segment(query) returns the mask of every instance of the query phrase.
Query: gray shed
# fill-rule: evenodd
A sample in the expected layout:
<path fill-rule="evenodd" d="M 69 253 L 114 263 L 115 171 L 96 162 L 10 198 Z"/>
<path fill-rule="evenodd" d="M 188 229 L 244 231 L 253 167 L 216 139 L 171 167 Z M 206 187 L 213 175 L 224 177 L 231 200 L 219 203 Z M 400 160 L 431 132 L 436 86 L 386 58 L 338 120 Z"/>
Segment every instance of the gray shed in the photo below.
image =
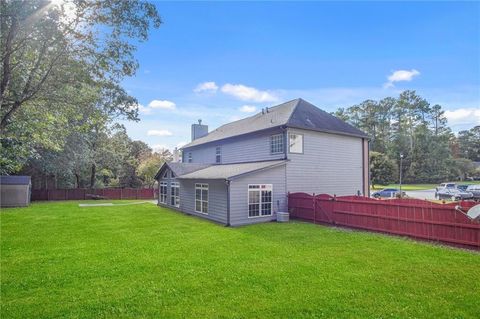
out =
<path fill-rule="evenodd" d="M 31 191 L 31 176 L 0 176 L 0 188 L 1 192 L 0 199 L 0 207 L 24 207 L 30 205 Z"/>

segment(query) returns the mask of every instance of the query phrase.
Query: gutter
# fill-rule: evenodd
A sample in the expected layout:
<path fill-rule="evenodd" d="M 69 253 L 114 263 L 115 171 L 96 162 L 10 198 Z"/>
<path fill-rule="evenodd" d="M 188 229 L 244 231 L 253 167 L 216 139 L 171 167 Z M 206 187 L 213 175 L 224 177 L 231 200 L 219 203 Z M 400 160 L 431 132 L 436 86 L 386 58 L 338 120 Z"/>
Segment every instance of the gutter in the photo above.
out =
<path fill-rule="evenodd" d="M 231 181 L 227 180 L 225 182 L 227 186 L 227 222 L 226 226 L 231 226 L 230 217 L 230 182 Z"/>

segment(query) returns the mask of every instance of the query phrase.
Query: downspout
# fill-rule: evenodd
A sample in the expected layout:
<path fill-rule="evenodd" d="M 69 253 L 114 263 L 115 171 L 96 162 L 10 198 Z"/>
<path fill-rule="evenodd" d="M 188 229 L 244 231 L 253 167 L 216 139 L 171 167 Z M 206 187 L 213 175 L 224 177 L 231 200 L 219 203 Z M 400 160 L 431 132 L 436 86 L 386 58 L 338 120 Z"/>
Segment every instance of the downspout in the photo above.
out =
<path fill-rule="evenodd" d="M 227 222 L 226 226 L 231 226 L 230 219 L 230 181 L 228 180 L 226 180 L 227 192 Z"/>

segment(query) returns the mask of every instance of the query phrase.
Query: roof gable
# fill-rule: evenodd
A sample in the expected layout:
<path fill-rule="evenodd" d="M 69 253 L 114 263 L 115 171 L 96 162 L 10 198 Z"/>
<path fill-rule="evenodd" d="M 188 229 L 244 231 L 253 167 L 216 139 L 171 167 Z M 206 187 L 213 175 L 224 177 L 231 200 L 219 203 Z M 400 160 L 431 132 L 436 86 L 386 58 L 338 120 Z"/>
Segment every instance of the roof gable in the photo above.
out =
<path fill-rule="evenodd" d="M 314 130 L 332 133 L 362 137 L 366 138 L 368 137 L 365 133 L 340 119 L 320 109 L 308 102 L 300 98 L 296 107 L 288 121 L 286 126 L 310 130 Z"/>

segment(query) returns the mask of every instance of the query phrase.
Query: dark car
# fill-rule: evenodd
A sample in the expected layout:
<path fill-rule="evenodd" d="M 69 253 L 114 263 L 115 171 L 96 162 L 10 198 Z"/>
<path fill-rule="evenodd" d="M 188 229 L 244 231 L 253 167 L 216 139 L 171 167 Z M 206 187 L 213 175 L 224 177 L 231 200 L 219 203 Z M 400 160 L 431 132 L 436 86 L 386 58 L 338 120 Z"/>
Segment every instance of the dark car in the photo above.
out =
<path fill-rule="evenodd" d="M 473 199 L 473 195 L 471 192 L 463 191 L 460 190 L 456 188 L 446 188 L 439 190 L 436 194 L 439 200 L 440 199 L 448 199 L 453 201 L 458 200 Z"/>
<path fill-rule="evenodd" d="M 400 190 L 399 189 L 391 188 L 385 188 L 385 189 L 372 193 L 372 197 L 377 198 L 391 198 L 395 197 L 400 194 Z M 404 194 L 406 193 L 402 191 L 402 196 L 406 195 Z"/>

